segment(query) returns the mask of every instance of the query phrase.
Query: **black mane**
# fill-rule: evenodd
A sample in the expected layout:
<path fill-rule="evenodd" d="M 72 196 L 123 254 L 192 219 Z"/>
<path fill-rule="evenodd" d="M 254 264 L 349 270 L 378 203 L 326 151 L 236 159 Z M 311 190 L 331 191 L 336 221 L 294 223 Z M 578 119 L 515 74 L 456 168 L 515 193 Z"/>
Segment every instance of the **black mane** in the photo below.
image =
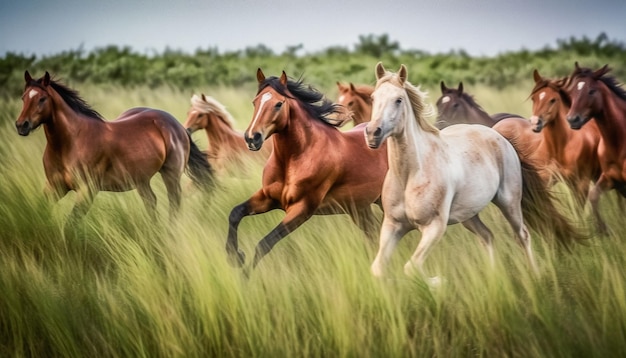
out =
<path fill-rule="evenodd" d="M 601 81 L 622 100 L 626 101 L 626 91 L 614 76 L 609 76 L 605 73 L 600 77 L 596 79 Z M 581 68 L 574 71 L 571 76 L 572 79 L 576 77 L 589 77 L 594 78 L 594 71 L 589 68 Z M 610 71 L 609 68 L 606 72 Z"/>
<path fill-rule="evenodd" d="M 77 91 L 70 88 L 54 80 L 50 80 L 50 85 L 74 111 L 93 119 L 96 119 L 104 121 L 105 120 L 100 113 L 95 110 L 90 106 L 82 99 Z M 33 81 L 38 87 L 43 88 L 43 77 L 35 81 Z"/>
<path fill-rule="evenodd" d="M 272 76 L 267 78 L 259 84 L 258 92 L 269 86 L 282 95 L 291 98 L 299 100 L 302 104 L 306 112 L 313 118 L 319 119 L 324 123 L 335 126 L 327 117 L 334 113 L 340 113 L 341 107 L 327 99 L 322 93 L 310 86 L 303 83 L 302 79 L 295 81 L 291 79 L 287 79 L 287 88 L 283 86 L 278 77 Z M 287 94 L 285 90 L 289 90 Z"/>

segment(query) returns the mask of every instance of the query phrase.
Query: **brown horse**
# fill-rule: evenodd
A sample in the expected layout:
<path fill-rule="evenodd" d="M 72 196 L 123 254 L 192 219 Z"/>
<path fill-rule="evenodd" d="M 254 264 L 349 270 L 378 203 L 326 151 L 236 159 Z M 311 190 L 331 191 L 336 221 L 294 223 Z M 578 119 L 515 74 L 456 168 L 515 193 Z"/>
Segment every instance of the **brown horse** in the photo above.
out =
<path fill-rule="evenodd" d="M 524 118 L 518 115 L 507 113 L 498 113 L 491 116 L 478 105 L 472 96 L 464 92 L 463 83 L 459 83 L 458 88 L 450 88 L 445 85 L 444 81 L 441 81 L 440 86 L 442 94 L 436 103 L 438 114 L 436 125 L 437 129 L 442 129 L 450 125 L 457 124 L 479 124 L 492 127 L 498 122 L 507 118 Z"/>
<path fill-rule="evenodd" d="M 574 70 L 569 79 L 567 90 L 572 102 L 567 118 L 571 128 L 579 130 L 584 126 L 588 126 L 593 117 L 601 134 L 602 140 L 599 146 L 598 153 L 602 173 L 596 184 L 598 191 L 593 195 L 599 195 L 603 192 L 614 188 L 626 197 L 626 143 L 624 139 L 626 135 L 626 92 L 614 77 L 606 75 L 611 70 L 607 65 L 595 71 L 588 68 L 581 68 L 576 61 Z"/>
<path fill-rule="evenodd" d="M 264 213 L 274 209 L 284 210 L 286 214 L 283 220 L 257 244 L 252 268 L 283 238 L 304 223 L 314 214 L 328 214 L 347 213 L 360 228 L 374 241 L 377 235 L 378 221 L 370 204 L 379 202 L 383 181 L 388 168 L 386 147 L 379 151 L 368 150 L 364 138 L 364 124 L 344 132 L 335 128 L 339 123 L 329 123 L 331 116 L 342 111 L 341 106 L 330 103 L 321 93 L 299 81 L 288 79 L 284 71 L 279 78 L 273 76 L 268 78 L 258 68 L 257 75 L 259 89 L 254 101 L 254 112 L 252 120 L 245 132 L 245 139 L 250 150 L 260 150 L 270 136 L 274 137 L 272 153 L 263 171 L 262 187 L 247 200 L 233 208 L 229 217 L 229 228 L 226 250 L 232 263 L 242 266 L 245 261 L 245 254 L 238 248 L 237 229 L 240 221 L 246 216 Z"/>
<path fill-rule="evenodd" d="M 201 94 L 201 96 L 193 95 L 191 99 L 191 107 L 188 111 L 184 126 L 190 134 L 204 128 L 208 139 L 208 148 L 207 153 L 209 162 L 216 171 L 223 174 L 237 174 L 250 163 L 264 163 L 270 155 L 272 148 L 271 144 L 264 147 L 257 153 L 248 150 L 243 133 L 234 129 L 234 119 L 224 106 L 212 97 Z"/>
<path fill-rule="evenodd" d="M 348 85 L 344 85 L 338 82 L 337 83 L 339 94 L 336 103 L 346 107 L 352 113 L 354 124 L 356 125 L 370 121 L 372 106 L 372 102 L 371 95 L 374 89 L 374 86 L 364 85 L 359 85 L 355 86 L 352 82 Z"/>
<path fill-rule="evenodd" d="M 533 130 L 543 135 L 543 143 L 549 157 L 555 161 L 558 167 L 558 172 L 571 189 L 579 204 L 583 204 L 589 195 L 590 183 L 597 181 L 601 173 L 600 163 L 598 157 L 598 147 L 602 137 L 594 120 L 579 131 L 571 130 L 566 118 L 571 102 L 569 96 L 563 87 L 568 78 L 554 80 L 543 78 L 535 68 L 533 75 L 535 84 L 530 96 L 533 103 L 532 115 L 530 121 Z M 599 232 L 606 232 L 606 225 L 600 215 L 598 208 L 599 197 L 590 195 L 589 199 Z"/>
<path fill-rule="evenodd" d="M 156 197 L 150 186 L 150 180 L 157 172 L 161 173 L 170 204 L 170 217 L 174 217 L 181 204 L 181 188 L 180 181 L 183 171 L 187 168 L 192 180 L 202 186 L 211 186 L 213 178 L 211 168 L 204 155 L 193 143 L 182 125 L 171 115 L 162 111 L 145 108 L 134 108 L 122 113 L 116 121 L 106 121 L 79 96 L 77 92 L 51 79 L 47 71 L 42 79 L 34 80 L 26 70 L 25 75 L 25 89 L 23 95 L 23 108 L 16 122 L 17 133 L 25 137 L 39 126 L 43 126 L 47 140 L 43 161 L 47 181 L 46 194 L 57 200 L 73 189 L 78 194 L 70 219 L 78 220 L 87 213 L 96 194 L 100 191 L 125 191 L 137 189 L 149 213 L 154 216 L 156 207 Z"/>

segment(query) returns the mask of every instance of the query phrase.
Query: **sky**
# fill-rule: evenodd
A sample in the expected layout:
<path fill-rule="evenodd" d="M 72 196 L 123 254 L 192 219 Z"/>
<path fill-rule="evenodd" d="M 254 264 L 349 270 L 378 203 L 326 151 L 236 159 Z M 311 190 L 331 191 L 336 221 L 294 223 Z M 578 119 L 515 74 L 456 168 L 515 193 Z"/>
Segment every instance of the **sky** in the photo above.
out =
<path fill-rule="evenodd" d="M 404 50 L 412 49 L 435 53 L 463 50 L 474 56 L 494 56 L 500 53 L 522 49 L 535 50 L 548 46 L 555 47 L 558 39 L 587 37 L 594 40 L 603 31 L 612 40 L 626 42 L 626 0 L 570 0 L 566 1 L 536 0 L 309 0 L 207 0 L 152 0 L 11 0 L 0 3 L 0 57 L 9 52 L 18 54 L 44 56 L 81 48 L 86 51 L 111 45 L 129 46 L 136 52 L 148 54 L 160 53 L 166 49 L 183 51 L 192 54 L 198 49 L 217 48 L 220 53 L 239 50 L 262 44 L 281 54 L 289 46 L 303 45 L 297 54 L 314 52 L 340 45 L 352 50 L 361 35 L 387 35 Z"/>

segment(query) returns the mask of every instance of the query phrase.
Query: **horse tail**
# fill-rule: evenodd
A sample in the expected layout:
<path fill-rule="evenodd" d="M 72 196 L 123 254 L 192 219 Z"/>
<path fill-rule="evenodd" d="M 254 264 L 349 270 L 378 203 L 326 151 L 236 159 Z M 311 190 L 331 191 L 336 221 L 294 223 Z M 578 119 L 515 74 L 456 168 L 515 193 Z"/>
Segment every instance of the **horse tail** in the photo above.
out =
<path fill-rule="evenodd" d="M 190 134 L 188 134 L 190 145 L 190 150 L 189 157 L 187 162 L 186 171 L 189 176 L 196 186 L 203 190 L 209 191 L 215 188 L 214 170 L 208 161 L 206 153 L 200 150 L 192 139 Z"/>
<path fill-rule="evenodd" d="M 539 232 L 543 236 L 554 234 L 559 245 L 567 249 L 571 248 L 572 244 L 581 242 L 587 238 L 558 210 L 557 205 L 558 200 L 549 188 L 547 183 L 540 174 L 538 168 L 530 157 L 519 152 L 514 140 L 510 140 L 516 150 L 520 159 L 522 178 L 522 201 L 521 201 L 523 217 L 528 226 Z"/>

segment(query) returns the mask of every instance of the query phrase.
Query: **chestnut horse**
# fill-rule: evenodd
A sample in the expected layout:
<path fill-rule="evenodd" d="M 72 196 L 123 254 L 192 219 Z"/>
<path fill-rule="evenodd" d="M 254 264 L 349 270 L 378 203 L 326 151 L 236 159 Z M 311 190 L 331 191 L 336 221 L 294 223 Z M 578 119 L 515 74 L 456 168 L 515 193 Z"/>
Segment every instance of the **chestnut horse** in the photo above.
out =
<path fill-rule="evenodd" d="M 463 123 L 466 124 L 479 124 L 492 127 L 498 122 L 506 118 L 524 118 L 518 115 L 507 113 L 499 113 L 492 115 L 487 114 L 480 105 L 477 104 L 472 96 L 464 92 L 463 83 L 459 82 L 458 88 L 450 88 L 445 85 L 444 81 L 440 81 L 440 86 L 442 95 L 436 102 L 438 113 L 437 121 L 435 125 L 438 129 L 442 129 L 450 125 Z"/>
<path fill-rule="evenodd" d="M 208 148 L 207 153 L 209 162 L 215 170 L 222 174 L 238 174 L 250 163 L 264 164 L 269 156 L 272 148 L 271 144 L 264 147 L 257 154 L 247 149 L 243 133 L 234 129 L 234 120 L 231 115 L 222 104 L 213 98 L 203 94 L 199 96 L 194 94 L 191 99 L 191 107 L 188 111 L 184 126 L 190 134 L 204 128 L 208 139 Z"/>
<path fill-rule="evenodd" d="M 574 70 L 569 79 L 567 91 L 571 99 L 571 105 L 567 115 L 567 119 L 572 129 L 580 130 L 584 126 L 589 126 L 593 117 L 602 137 L 598 151 L 599 160 L 602 172 L 596 184 L 598 191 L 595 195 L 599 195 L 603 192 L 615 188 L 622 196 L 626 196 L 626 140 L 626 92 L 614 77 L 606 75 L 611 70 L 607 65 L 595 71 L 588 68 L 581 68 L 576 61 Z"/>
<path fill-rule="evenodd" d="M 598 208 L 599 197 L 595 194 L 590 195 L 590 182 L 595 182 L 599 179 L 601 172 L 600 162 L 598 156 L 598 147 L 601 141 L 601 135 L 594 120 L 579 131 L 573 130 L 569 127 L 566 116 L 571 104 L 570 98 L 564 88 L 567 78 L 555 80 L 543 78 L 535 68 L 533 75 L 535 83 L 530 96 L 533 104 L 530 122 L 533 130 L 542 134 L 543 138 L 542 142 L 547 151 L 547 155 L 555 161 L 559 174 L 571 189 L 577 202 L 582 205 L 588 197 L 591 204 L 593 215 L 596 221 L 598 232 L 606 232 L 606 225 L 600 215 Z"/>
<path fill-rule="evenodd" d="M 212 170 L 204 154 L 197 148 L 184 128 L 174 117 L 163 111 L 145 108 L 133 108 L 123 113 L 114 121 L 106 121 L 79 96 L 77 92 L 51 79 L 48 72 L 41 78 L 35 81 L 26 70 L 25 75 L 25 89 L 22 96 L 23 108 L 16 122 L 17 132 L 24 137 L 43 125 L 47 141 L 43 161 L 47 181 L 46 192 L 51 198 L 58 200 L 72 190 L 76 191 L 77 197 L 70 219 L 74 221 L 86 215 L 96 194 L 100 191 L 128 191 L 136 188 L 150 214 L 155 217 L 156 197 L 150 186 L 150 180 L 157 172 L 161 173 L 168 195 L 171 217 L 175 216 L 181 204 L 181 187 L 180 180 L 183 172 L 186 168 L 192 180 L 200 186 L 208 188 L 213 184 Z"/>
<path fill-rule="evenodd" d="M 555 206 L 554 199 L 534 168 L 519 157 L 511 142 L 488 126 L 460 124 L 450 126 L 440 131 L 425 119 L 425 94 L 407 81 L 408 75 L 406 67 L 402 65 L 397 73 L 387 72 L 380 61 L 376 67 L 377 84 L 373 93 L 373 107 L 372 118 L 365 128 L 367 145 L 375 150 L 388 141 L 389 170 L 385 179 L 382 194 L 384 213 L 378 253 L 372 265 L 372 273 L 377 276 L 383 275 L 385 266 L 399 240 L 411 230 L 418 229 L 422 232 L 421 240 L 413 256 L 405 266 L 405 273 L 411 274 L 416 267 L 422 277 L 427 278 L 423 265 L 427 255 L 437 241 L 444 235 L 447 225 L 462 223 L 465 228 L 481 237 L 493 265 L 492 233 L 479 218 L 479 214 L 491 201 L 499 208 L 512 227 L 516 239 L 524 247 L 531 269 L 537 271 L 531 247 L 531 240 L 525 221 L 540 231 L 554 233 L 560 243 L 567 245 L 581 237 Z M 438 284 L 439 278 L 429 278 L 430 284 Z"/>
<path fill-rule="evenodd" d="M 355 125 L 369 121 L 371 116 L 371 108 L 372 104 L 371 99 L 371 94 L 374 88 L 368 85 L 359 85 L 355 86 L 352 82 L 348 85 L 344 85 L 338 82 L 337 83 L 339 95 L 336 103 L 345 107 L 352 112 L 353 121 Z"/>
<path fill-rule="evenodd" d="M 254 100 L 254 111 L 251 123 L 245 132 L 245 139 L 250 150 L 260 150 L 268 138 L 273 137 L 273 150 L 263 172 L 262 187 L 247 200 L 233 208 L 229 217 L 229 228 L 226 250 L 232 263 L 241 266 L 245 261 L 245 254 L 238 248 L 237 229 L 240 221 L 246 216 L 264 213 L 274 209 L 285 210 L 285 218 L 257 244 L 252 269 L 283 238 L 296 229 L 315 214 L 330 214 L 345 213 L 350 215 L 353 220 L 373 241 L 376 237 L 378 221 L 370 205 L 379 201 L 383 181 L 388 168 L 386 150 L 370 151 L 364 143 L 364 124 L 347 131 L 340 131 L 330 117 L 342 111 L 342 107 L 327 100 L 321 93 L 299 81 L 289 80 L 284 70 L 280 78 L 274 76 L 267 78 L 260 69 L 257 69 L 258 92 Z"/>

